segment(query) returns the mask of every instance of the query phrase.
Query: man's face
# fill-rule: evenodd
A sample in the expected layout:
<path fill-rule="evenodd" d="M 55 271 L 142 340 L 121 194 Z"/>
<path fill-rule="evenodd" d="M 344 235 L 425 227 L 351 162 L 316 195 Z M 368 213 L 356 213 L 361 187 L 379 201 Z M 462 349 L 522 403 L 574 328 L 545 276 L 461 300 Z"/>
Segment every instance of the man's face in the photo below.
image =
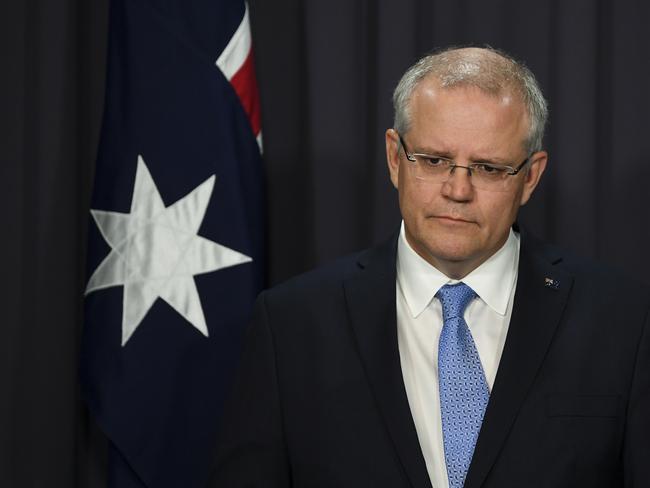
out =
<path fill-rule="evenodd" d="M 386 133 L 386 149 L 391 180 L 399 192 L 399 201 L 408 242 L 418 254 L 441 271 L 453 278 L 462 278 L 495 253 L 505 242 L 520 206 L 526 203 L 532 194 L 545 168 L 547 157 L 545 152 L 534 153 L 528 167 L 515 176 L 508 176 L 508 184 L 505 191 L 492 191 L 474 188 L 467 170 L 457 167 L 444 183 L 434 183 L 415 178 L 414 163 L 409 162 L 400 148 L 397 133 L 390 128 Z M 447 157 L 464 166 L 474 162 L 492 162 L 515 167 L 527 157 L 524 142 L 528 129 L 528 122 L 523 104 L 516 98 L 508 96 L 494 97 L 472 87 L 440 88 L 435 79 L 424 79 L 416 88 L 411 99 L 411 122 L 409 131 L 402 136 L 409 151 Z"/>

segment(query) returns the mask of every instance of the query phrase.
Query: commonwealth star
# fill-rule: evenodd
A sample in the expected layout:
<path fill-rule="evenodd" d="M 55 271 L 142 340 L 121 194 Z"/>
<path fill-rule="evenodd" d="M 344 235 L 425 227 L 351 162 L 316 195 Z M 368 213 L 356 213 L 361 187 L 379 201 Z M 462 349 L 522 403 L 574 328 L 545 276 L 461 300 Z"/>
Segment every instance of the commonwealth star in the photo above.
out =
<path fill-rule="evenodd" d="M 91 213 L 104 239 L 112 247 L 111 251 L 90 277 L 85 294 L 110 287 L 123 285 L 122 346 L 126 344 L 157 298 L 162 298 L 207 338 L 208 330 L 196 285 L 193 276 L 252 261 L 250 257 L 198 235 L 214 186 L 215 176 L 211 176 L 184 197 L 166 208 L 152 177 L 142 157 L 138 157 L 130 214 L 91 209 Z"/>

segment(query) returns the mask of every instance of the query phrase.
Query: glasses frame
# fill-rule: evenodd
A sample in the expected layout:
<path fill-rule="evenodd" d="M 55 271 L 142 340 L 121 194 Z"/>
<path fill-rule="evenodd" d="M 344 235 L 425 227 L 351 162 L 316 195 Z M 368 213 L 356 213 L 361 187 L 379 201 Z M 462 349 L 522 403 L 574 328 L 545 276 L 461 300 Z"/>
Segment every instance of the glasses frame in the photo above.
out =
<path fill-rule="evenodd" d="M 472 163 L 469 165 L 462 165 L 456 164 L 452 159 L 425 153 L 410 153 L 407 148 L 402 135 L 398 133 L 400 143 L 404 150 L 405 155 L 408 161 L 415 163 L 417 162 L 416 156 L 430 159 L 435 158 L 447 161 L 451 164 L 449 164 L 450 175 L 456 167 L 467 169 L 470 176 L 471 176 L 475 166 L 480 165 L 506 169 L 505 175 L 510 176 L 516 176 L 530 160 L 534 152 L 532 152 L 518 165 L 514 167 L 507 165 L 499 165 L 488 163 Z"/>

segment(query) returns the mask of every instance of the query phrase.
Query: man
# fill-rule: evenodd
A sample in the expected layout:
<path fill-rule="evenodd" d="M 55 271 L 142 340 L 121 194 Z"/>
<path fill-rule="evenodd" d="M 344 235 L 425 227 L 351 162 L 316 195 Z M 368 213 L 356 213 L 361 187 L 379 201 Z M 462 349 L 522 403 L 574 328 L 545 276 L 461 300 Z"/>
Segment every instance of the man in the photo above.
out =
<path fill-rule="evenodd" d="M 530 199 L 548 163 L 542 144 L 547 108 L 537 82 L 527 69 L 505 55 L 490 49 L 450 49 L 422 59 L 407 71 L 394 92 L 395 124 L 386 133 L 386 151 L 391 180 L 398 191 L 403 222 L 399 235 L 383 245 L 292 280 L 260 295 L 240 372 L 226 417 L 214 477 L 214 486 L 233 487 L 622 487 L 650 487 L 650 346 L 647 291 L 634 282 L 544 244 L 515 226 L 518 209 Z"/>

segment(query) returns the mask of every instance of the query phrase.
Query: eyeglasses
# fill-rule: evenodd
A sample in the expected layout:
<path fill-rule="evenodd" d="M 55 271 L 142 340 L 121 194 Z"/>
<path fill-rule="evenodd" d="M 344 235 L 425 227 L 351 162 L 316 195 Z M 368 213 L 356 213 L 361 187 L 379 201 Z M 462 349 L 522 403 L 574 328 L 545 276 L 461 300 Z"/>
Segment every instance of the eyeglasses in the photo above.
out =
<path fill-rule="evenodd" d="M 506 191 L 509 186 L 509 176 L 516 176 L 530 160 L 532 153 L 523 161 L 515 167 L 484 162 L 475 162 L 465 166 L 457 164 L 452 160 L 444 157 L 421 153 L 409 153 L 402 136 L 398 134 L 400 142 L 403 148 L 408 161 L 414 163 L 416 178 L 435 183 L 445 183 L 456 168 L 463 168 L 467 170 L 471 178 L 472 185 L 476 188 L 491 191 Z"/>

